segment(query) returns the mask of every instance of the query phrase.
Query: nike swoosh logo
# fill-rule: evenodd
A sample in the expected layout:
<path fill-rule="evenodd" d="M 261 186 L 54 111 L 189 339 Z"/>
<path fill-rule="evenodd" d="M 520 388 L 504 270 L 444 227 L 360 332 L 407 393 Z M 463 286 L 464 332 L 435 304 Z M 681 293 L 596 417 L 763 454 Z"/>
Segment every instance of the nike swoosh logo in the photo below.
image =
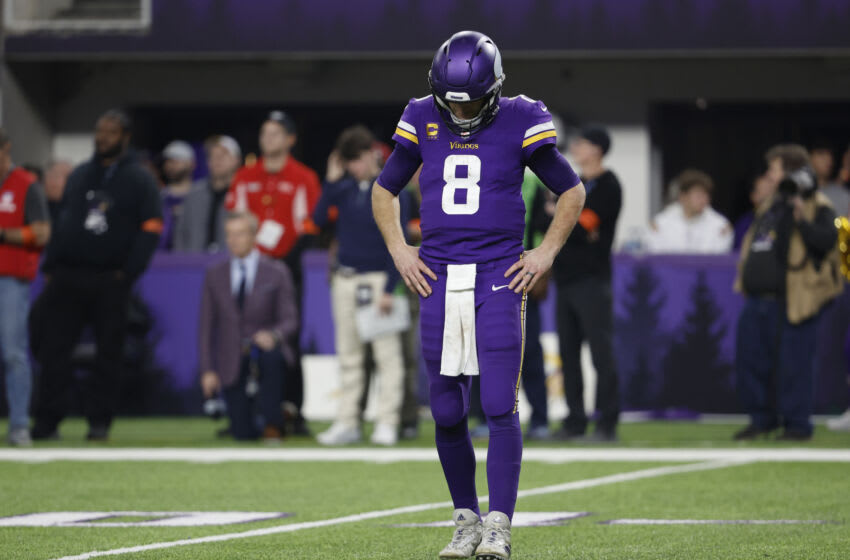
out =
<path fill-rule="evenodd" d="M 499 286 L 491 285 L 491 288 L 494 292 L 507 287 L 510 285 L 505 285 Z"/>

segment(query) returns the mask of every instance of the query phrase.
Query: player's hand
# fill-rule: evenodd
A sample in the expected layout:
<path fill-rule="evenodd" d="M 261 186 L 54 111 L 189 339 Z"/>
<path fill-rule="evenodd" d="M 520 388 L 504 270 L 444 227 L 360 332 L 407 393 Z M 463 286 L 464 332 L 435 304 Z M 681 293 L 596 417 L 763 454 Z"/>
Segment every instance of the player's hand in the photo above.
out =
<path fill-rule="evenodd" d="M 220 391 L 221 386 L 219 376 L 213 371 L 207 371 L 202 374 L 201 383 L 202 390 L 204 397 L 208 399 L 211 398 Z"/>
<path fill-rule="evenodd" d="M 326 178 L 327 182 L 332 183 L 339 181 L 345 175 L 345 170 L 341 158 L 336 150 L 333 150 L 330 154 L 328 158 L 326 173 Z"/>
<path fill-rule="evenodd" d="M 805 204 L 803 200 L 800 196 L 795 196 L 791 198 L 794 220 L 799 223 L 804 220 L 804 212 Z"/>
<path fill-rule="evenodd" d="M 393 306 L 394 302 L 394 298 L 393 294 L 389 293 L 383 293 L 380 298 L 378 302 L 378 306 L 380 314 L 385 315 L 389 315 L 392 311 Z"/>
<path fill-rule="evenodd" d="M 511 280 L 508 287 L 516 293 L 520 293 L 524 290 L 531 290 L 537 282 L 551 267 L 555 256 L 542 246 L 538 248 L 524 252 L 522 257 L 511 266 L 504 274 L 505 278 L 515 275 Z"/>
<path fill-rule="evenodd" d="M 402 244 L 397 249 L 390 251 L 395 265 L 409 289 L 418 293 L 423 297 L 428 297 L 432 292 L 430 285 L 423 274 L 436 281 L 437 277 L 419 257 L 419 248 L 411 246 L 407 244 Z"/>

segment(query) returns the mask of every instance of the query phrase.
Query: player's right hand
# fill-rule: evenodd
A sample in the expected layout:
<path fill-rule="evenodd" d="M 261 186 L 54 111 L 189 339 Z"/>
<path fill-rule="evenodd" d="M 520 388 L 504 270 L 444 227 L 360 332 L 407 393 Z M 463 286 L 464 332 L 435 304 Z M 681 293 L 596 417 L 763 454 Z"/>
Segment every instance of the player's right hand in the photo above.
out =
<path fill-rule="evenodd" d="M 432 280 L 437 281 L 437 276 L 419 257 L 419 248 L 404 244 L 397 249 L 391 252 L 394 263 L 406 285 L 409 289 L 418 293 L 423 297 L 427 297 L 431 294 L 432 290 L 428 282 L 423 274 L 429 276 Z"/>
<path fill-rule="evenodd" d="M 207 371 L 202 374 L 201 379 L 202 392 L 205 398 L 211 398 L 220 391 L 221 387 L 220 380 L 216 372 L 212 371 Z"/>

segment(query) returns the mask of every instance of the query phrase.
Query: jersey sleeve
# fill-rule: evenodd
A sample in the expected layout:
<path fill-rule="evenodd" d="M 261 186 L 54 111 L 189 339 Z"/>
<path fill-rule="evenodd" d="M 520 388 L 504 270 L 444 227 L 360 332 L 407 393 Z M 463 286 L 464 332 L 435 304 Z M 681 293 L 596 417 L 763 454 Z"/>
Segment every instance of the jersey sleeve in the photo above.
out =
<path fill-rule="evenodd" d="M 534 100 L 524 96 L 520 96 L 517 100 L 517 108 L 520 114 L 520 125 L 522 132 L 522 147 L 523 159 L 527 162 L 535 151 L 544 145 L 557 145 L 557 135 L 552 117 L 548 110 L 543 102 Z"/>
<path fill-rule="evenodd" d="M 403 146 L 412 153 L 418 156 L 420 155 L 419 135 L 420 131 L 417 129 L 418 121 L 415 114 L 415 100 L 411 99 L 404 111 L 398 123 L 392 138 L 394 141 Z"/>
<path fill-rule="evenodd" d="M 397 196 L 408 184 L 421 163 L 420 157 L 401 146 L 397 145 L 389 157 L 377 180 L 378 185 Z"/>

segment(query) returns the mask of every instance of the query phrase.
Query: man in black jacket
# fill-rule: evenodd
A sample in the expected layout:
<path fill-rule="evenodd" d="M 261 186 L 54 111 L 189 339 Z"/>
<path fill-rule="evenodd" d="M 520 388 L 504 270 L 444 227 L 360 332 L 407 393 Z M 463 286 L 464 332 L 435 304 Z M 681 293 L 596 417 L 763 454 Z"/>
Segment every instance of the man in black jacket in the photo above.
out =
<path fill-rule="evenodd" d="M 593 438 L 603 441 L 615 441 L 619 414 L 618 381 L 612 346 L 613 330 L 611 280 L 611 252 L 617 220 L 621 206 L 621 187 L 615 174 L 604 167 L 603 160 L 610 147 L 610 136 L 603 127 L 591 126 L 582 130 L 580 138 L 571 145 L 571 153 L 581 170 L 581 179 L 587 191 L 586 202 L 577 224 L 553 266 L 557 289 L 557 322 L 563 367 L 564 387 L 569 412 L 563 427 L 556 435 L 563 440 L 584 436 L 588 421 L 585 411 L 583 397 L 584 390 L 580 357 L 582 341 L 588 341 L 597 377 L 596 407 L 599 417 Z"/>
<path fill-rule="evenodd" d="M 47 284 L 33 310 L 31 327 L 38 341 L 33 348 L 42 369 L 34 410 L 35 422 L 32 439 L 53 439 L 58 437 L 57 426 L 67 412 L 67 400 L 72 377 L 71 356 L 85 325 L 92 325 L 97 351 L 84 410 L 89 423 L 88 440 L 106 440 L 111 423 L 118 395 L 127 306 L 131 286 L 147 267 L 162 231 L 162 213 L 155 179 L 137 163 L 129 151 L 130 121 L 124 113 L 111 109 L 98 119 L 95 129 L 95 153 L 92 159 L 76 168 L 68 178 L 59 218 L 48 246 L 42 268 Z"/>

